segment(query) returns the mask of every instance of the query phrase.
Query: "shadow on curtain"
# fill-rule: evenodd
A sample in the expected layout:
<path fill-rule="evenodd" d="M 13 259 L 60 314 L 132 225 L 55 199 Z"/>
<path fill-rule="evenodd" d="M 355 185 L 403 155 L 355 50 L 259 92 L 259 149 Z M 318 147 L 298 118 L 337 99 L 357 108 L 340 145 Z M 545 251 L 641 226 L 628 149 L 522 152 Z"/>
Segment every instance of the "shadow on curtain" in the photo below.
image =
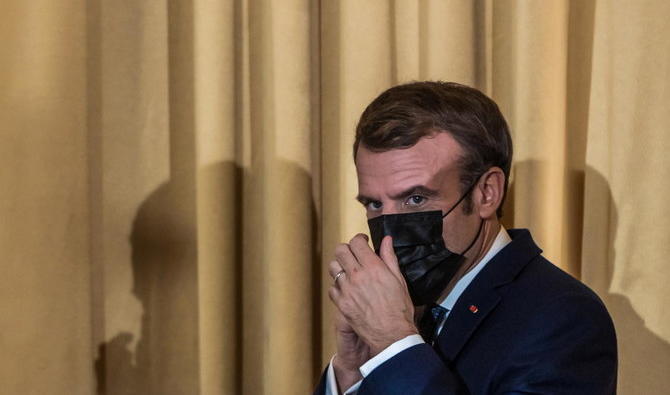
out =
<path fill-rule="evenodd" d="M 606 279 L 602 279 L 606 289 L 601 289 L 595 284 L 591 285 L 606 305 L 614 321 L 617 337 L 619 360 L 619 383 L 618 392 L 623 393 L 639 393 L 638 383 L 642 382 L 646 383 L 645 393 L 664 393 L 667 389 L 667 371 L 660 367 L 670 367 L 670 344 L 650 330 L 646 325 L 640 314 L 636 311 L 627 296 L 611 291 L 617 251 L 613 248 L 617 233 L 618 212 L 607 179 L 595 169 L 587 167 L 585 176 L 590 189 L 600 191 L 600 196 L 609 196 L 609 200 L 601 203 L 609 206 L 609 215 L 610 227 L 607 257 Z M 588 243 L 590 235 L 584 235 L 584 243 Z M 624 262 L 628 266 L 635 266 L 630 262 Z M 655 365 L 650 369 L 650 364 Z"/>
<path fill-rule="evenodd" d="M 143 312 L 140 339 L 133 339 L 133 334 L 121 332 L 109 341 L 98 344 L 98 357 L 93 364 L 96 375 L 98 395 L 183 394 L 199 393 L 199 356 L 198 277 L 197 234 L 192 216 L 185 214 L 185 208 L 195 204 L 193 192 L 172 179 L 153 191 L 139 207 L 130 235 L 132 251 L 133 293 L 142 304 Z M 238 351 L 231 362 L 238 371 L 242 369 L 243 333 L 262 333 L 264 328 L 242 311 L 249 301 L 243 301 L 242 291 L 245 257 L 241 254 L 244 237 L 241 230 L 246 228 L 247 242 L 252 246 L 263 238 L 263 229 L 252 230 L 245 226 L 243 215 L 244 196 L 242 183 L 253 183 L 258 181 L 234 163 L 222 162 L 208 167 L 201 171 L 201 180 L 222 186 L 234 185 L 234 191 L 220 191 L 235 194 L 235 207 L 228 209 L 236 215 L 225 219 L 234 231 L 237 255 L 233 261 L 220 264 L 234 266 L 236 277 L 233 282 L 224 285 L 235 289 L 236 317 L 234 321 L 224 323 L 227 327 L 234 326 L 235 338 L 224 339 Z M 315 371 L 306 373 L 315 382 L 321 370 L 320 337 L 321 327 L 316 322 L 313 326 L 314 352 L 311 358 Z M 311 184 L 311 177 L 298 166 L 282 161 L 279 172 L 301 184 Z M 313 246 L 313 295 L 320 295 L 320 251 Z M 236 376 L 235 393 L 252 393 L 243 389 L 242 374 Z M 317 228 L 315 208 L 312 203 L 310 215 L 313 221 L 311 231 L 315 236 Z M 313 302 L 314 316 L 320 317 L 320 303 Z M 136 352 L 131 351 L 132 340 L 138 340 Z M 264 292 L 259 286 L 256 292 Z"/>

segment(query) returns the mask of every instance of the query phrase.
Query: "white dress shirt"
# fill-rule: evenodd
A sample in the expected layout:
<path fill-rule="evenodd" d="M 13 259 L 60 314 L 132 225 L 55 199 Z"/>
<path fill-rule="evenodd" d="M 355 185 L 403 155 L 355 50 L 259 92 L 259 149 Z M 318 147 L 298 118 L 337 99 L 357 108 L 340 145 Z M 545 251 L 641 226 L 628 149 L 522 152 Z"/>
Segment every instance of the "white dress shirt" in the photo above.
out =
<path fill-rule="evenodd" d="M 443 320 L 439 326 L 438 333 L 441 331 L 448 316 L 461 295 L 477 275 L 496 254 L 512 241 L 504 227 L 500 226 L 499 232 L 496 238 L 486 254 L 478 264 L 461 278 L 444 300 L 440 301 L 440 306 L 444 307 L 447 311 Z M 364 378 L 368 375 L 376 368 L 388 360 L 406 349 L 425 342 L 419 334 L 413 334 L 399 340 L 392 344 L 362 365 L 359 369 L 361 374 Z M 328 367 L 326 385 L 326 395 L 338 395 L 339 393 L 332 363 L 334 355 Z M 362 382 L 362 379 L 348 389 L 344 395 L 355 395 Z"/>

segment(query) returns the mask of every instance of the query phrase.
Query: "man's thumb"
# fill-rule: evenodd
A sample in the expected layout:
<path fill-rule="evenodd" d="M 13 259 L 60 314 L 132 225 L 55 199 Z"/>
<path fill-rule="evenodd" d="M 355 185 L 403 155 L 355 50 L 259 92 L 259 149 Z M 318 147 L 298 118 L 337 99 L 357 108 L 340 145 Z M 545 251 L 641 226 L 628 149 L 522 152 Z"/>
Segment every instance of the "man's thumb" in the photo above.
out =
<path fill-rule="evenodd" d="M 380 251 L 380 256 L 384 262 L 394 275 L 400 279 L 402 279 L 402 275 L 400 271 L 398 262 L 397 258 L 393 249 L 393 242 L 391 236 L 385 236 L 381 242 Z"/>

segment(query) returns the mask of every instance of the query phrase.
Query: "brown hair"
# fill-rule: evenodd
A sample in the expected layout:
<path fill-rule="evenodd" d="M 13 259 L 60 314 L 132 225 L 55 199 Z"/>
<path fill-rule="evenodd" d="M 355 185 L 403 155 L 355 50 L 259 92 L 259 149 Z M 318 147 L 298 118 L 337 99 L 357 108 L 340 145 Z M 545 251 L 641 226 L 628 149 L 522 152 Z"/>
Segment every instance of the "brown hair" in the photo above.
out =
<path fill-rule="evenodd" d="M 393 87 L 380 94 L 373 102 L 368 105 L 358 122 L 353 150 L 355 159 L 358 148 L 361 144 L 373 152 L 379 152 L 412 147 L 422 138 L 438 132 L 448 132 L 463 148 L 464 153 L 460 161 L 461 169 L 460 180 L 463 193 L 484 173 L 491 167 L 496 166 L 502 169 L 505 176 L 505 183 L 503 197 L 497 213 L 498 217 L 502 217 L 502 208 L 507 190 L 513 151 L 510 133 L 506 122 L 495 102 L 476 89 L 452 82 L 427 81 L 410 83 Z M 465 199 L 465 212 L 471 212 L 472 208 L 471 196 Z"/>

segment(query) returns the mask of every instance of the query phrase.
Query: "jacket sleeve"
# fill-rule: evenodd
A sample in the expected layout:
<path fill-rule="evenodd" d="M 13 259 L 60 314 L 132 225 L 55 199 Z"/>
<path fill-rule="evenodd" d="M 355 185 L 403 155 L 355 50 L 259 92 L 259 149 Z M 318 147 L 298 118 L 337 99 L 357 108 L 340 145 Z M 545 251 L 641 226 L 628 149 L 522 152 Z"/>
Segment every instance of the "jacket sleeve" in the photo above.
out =
<path fill-rule="evenodd" d="M 506 394 L 533 393 L 538 394 L 567 394 L 578 395 L 615 394 L 617 375 L 617 349 L 615 332 L 610 316 L 601 301 L 593 294 L 573 294 L 559 297 L 542 307 L 542 313 L 533 314 L 533 318 L 525 328 L 520 339 L 503 362 L 499 366 L 494 382 L 493 393 Z"/>
<path fill-rule="evenodd" d="M 448 366 L 442 360 L 430 345 L 423 343 L 404 350 L 372 371 L 363 381 L 359 390 L 358 395 L 418 395 L 422 394 L 451 395 L 467 393 L 465 387 L 456 373 Z"/>

